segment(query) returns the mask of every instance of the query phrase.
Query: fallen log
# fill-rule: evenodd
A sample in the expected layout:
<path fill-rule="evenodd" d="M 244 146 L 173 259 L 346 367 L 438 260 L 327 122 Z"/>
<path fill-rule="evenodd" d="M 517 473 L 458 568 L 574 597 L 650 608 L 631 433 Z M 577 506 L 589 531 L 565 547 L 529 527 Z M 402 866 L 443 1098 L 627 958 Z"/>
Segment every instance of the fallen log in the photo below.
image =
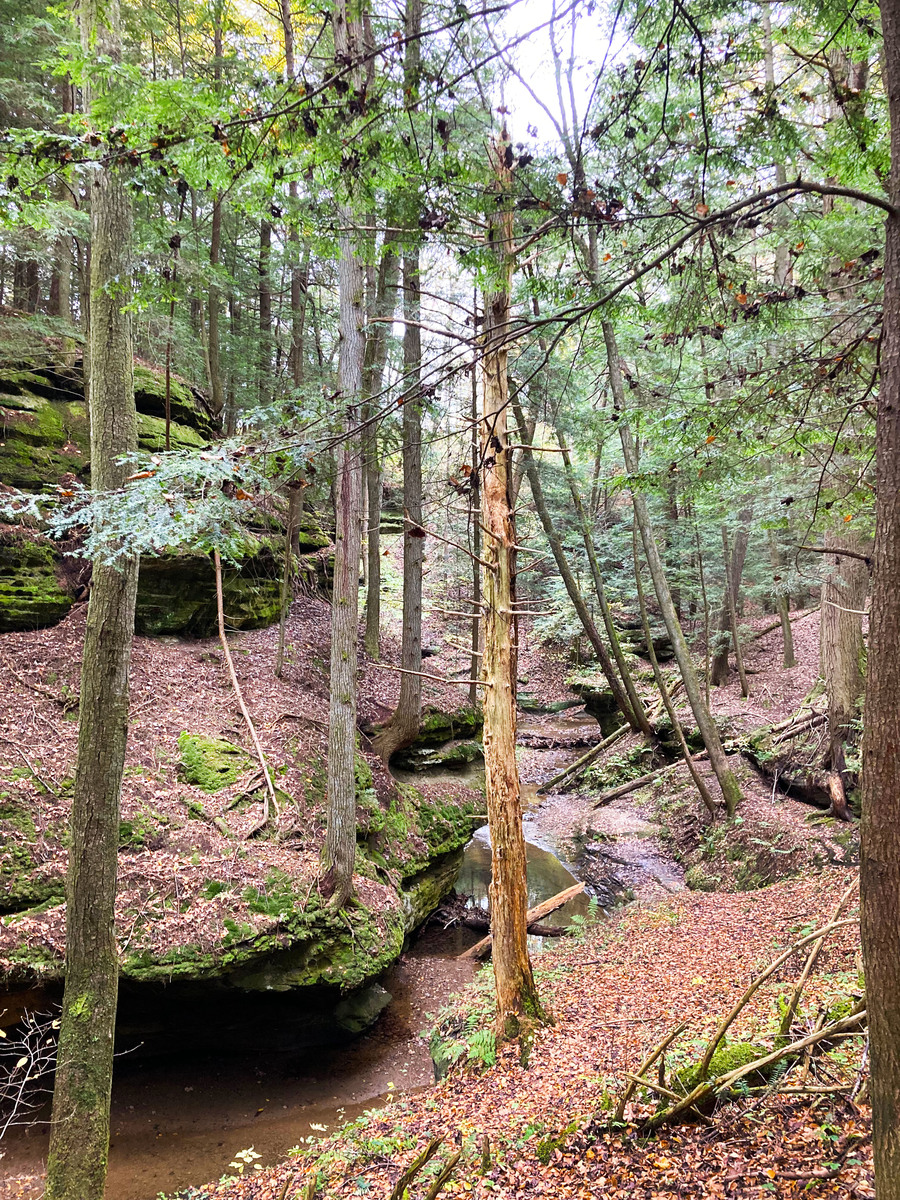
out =
<path fill-rule="evenodd" d="M 662 767 L 601 794 L 593 803 L 593 807 L 599 807 L 619 797 L 645 786 L 685 765 L 685 760 L 681 758 L 675 762 Z M 691 761 L 695 763 L 706 758 L 708 753 L 704 750 L 692 756 Z"/>
<path fill-rule="evenodd" d="M 604 751 L 631 731 L 630 726 L 623 724 L 623 725 L 591 749 L 537 789 L 537 794 L 543 794 L 549 791 L 558 784 L 580 772 L 599 756 Z"/>
<path fill-rule="evenodd" d="M 490 917 L 484 909 L 478 910 L 469 910 L 458 918 L 461 924 L 476 931 L 490 931 Z M 548 925 L 538 922 L 532 922 L 527 927 L 527 931 L 531 936 L 556 937 L 564 936 L 568 930 L 564 927 Z"/>
<path fill-rule="evenodd" d="M 582 892 L 585 887 L 584 882 L 579 882 L 527 911 L 526 921 L 529 926 L 540 921 Z M 493 935 L 489 934 L 474 946 L 457 957 L 462 960 L 486 958 L 491 949 Z"/>

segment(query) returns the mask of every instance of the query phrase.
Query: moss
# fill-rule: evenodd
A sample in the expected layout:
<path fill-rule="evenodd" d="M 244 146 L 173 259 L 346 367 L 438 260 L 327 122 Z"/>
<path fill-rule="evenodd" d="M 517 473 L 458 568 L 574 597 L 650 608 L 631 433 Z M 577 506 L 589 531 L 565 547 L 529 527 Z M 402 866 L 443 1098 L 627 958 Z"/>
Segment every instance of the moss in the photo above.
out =
<path fill-rule="evenodd" d="M 688 868 L 685 874 L 685 884 L 690 890 L 709 892 L 716 891 L 721 881 L 719 877 L 707 873 L 702 866 L 698 864 Z"/>
<path fill-rule="evenodd" d="M 206 444 L 216 432 L 215 424 L 200 400 L 200 393 L 192 389 L 179 378 L 173 376 L 170 380 L 170 414 L 174 431 L 177 426 L 177 436 L 183 436 L 186 428 L 192 432 L 204 436 L 204 440 L 198 444 Z M 135 401 L 139 416 L 152 417 L 165 421 L 165 374 L 144 364 L 134 363 Z"/>
<path fill-rule="evenodd" d="M 13 534 L 5 536 L 0 544 L 0 632 L 36 629 L 56 624 L 67 614 L 73 600 L 61 586 L 57 577 L 56 558 L 53 548 L 49 543 L 36 542 L 25 537 Z"/>
<path fill-rule="evenodd" d="M 766 1047 L 748 1042 L 733 1042 L 720 1045 L 712 1057 L 708 1071 L 701 1077 L 698 1063 L 674 1075 L 673 1089 L 685 1095 L 705 1079 L 714 1080 L 766 1056 L 769 1052 Z M 748 1086 L 760 1086 L 766 1082 L 766 1072 L 755 1072 L 744 1079 Z"/>
<path fill-rule="evenodd" d="M 324 984 L 347 990 L 358 987 L 376 976 L 399 957 L 407 928 L 400 907 L 375 914 L 358 904 L 339 913 L 332 911 L 308 885 L 276 870 L 270 873 L 264 888 L 246 888 L 243 898 L 248 914 L 262 914 L 278 922 L 263 933 L 237 915 L 224 919 L 225 936 L 213 952 L 203 951 L 196 943 L 172 948 L 160 956 L 141 950 L 129 955 L 122 966 L 124 974 L 136 980 L 149 981 L 224 978 L 231 984 L 249 990 L 281 991 Z"/>
<path fill-rule="evenodd" d="M 227 741 L 205 737 L 204 735 L 182 732 L 177 740 L 180 754 L 179 773 L 182 779 L 201 788 L 205 792 L 212 794 L 234 783 L 249 764 L 250 758 L 243 750 Z"/>
<path fill-rule="evenodd" d="M 41 875 L 37 870 L 32 851 L 38 839 L 38 833 L 29 809 L 23 803 L 4 796 L 0 801 L 0 913 L 11 913 L 30 910 L 57 902 L 64 897 L 65 885 L 62 877 Z"/>
<path fill-rule="evenodd" d="M 414 744 L 422 746 L 434 745 L 457 738 L 464 737 L 473 738 L 483 727 L 483 716 L 479 708 L 466 705 L 449 712 L 430 707 L 423 710 L 420 726 L 420 733 Z"/>
<path fill-rule="evenodd" d="M 149 636 L 184 634 L 197 637 L 213 636 L 217 629 L 217 614 L 214 570 L 211 561 L 202 555 L 172 554 L 162 557 L 142 557 L 135 622 L 136 633 Z M 261 543 L 256 553 L 250 554 L 239 567 L 226 566 L 223 571 L 223 604 L 231 629 L 263 628 L 276 623 L 280 615 L 280 566 L 278 556 L 268 544 Z"/>
<path fill-rule="evenodd" d="M 165 449 L 165 422 L 164 418 L 138 413 L 137 423 L 139 448 L 147 450 L 160 451 Z M 187 426 L 172 422 L 170 426 L 170 446 L 172 450 L 189 449 L 199 449 L 209 444 L 209 437 Z"/>

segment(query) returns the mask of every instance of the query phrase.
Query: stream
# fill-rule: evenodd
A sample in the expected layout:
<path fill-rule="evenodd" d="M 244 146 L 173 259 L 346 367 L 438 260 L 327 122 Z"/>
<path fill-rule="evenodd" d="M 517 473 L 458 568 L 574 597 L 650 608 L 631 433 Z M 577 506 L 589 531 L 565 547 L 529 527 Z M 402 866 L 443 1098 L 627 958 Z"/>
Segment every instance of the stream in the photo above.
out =
<path fill-rule="evenodd" d="M 108 1200 L 149 1200 L 229 1173 L 235 1154 L 252 1146 L 262 1166 L 276 1162 L 301 1140 L 319 1136 L 368 1109 L 390 1104 L 395 1096 L 431 1086 L 433 1069 L 424 1032 L 447 997 L 471 980 L 476 965 L 456 957 L 483 935 L 458 925 L 445 929 L 434 921 L 414 937 L 401 958 L 379 981 L 393 999 L 369 1031 L 343 1046 L 293 1052 L 278 1049 L 217 1055 L 182 1054 L 168 1059 L 118 1057 L 113 1090 L 108 1185 Z M 534 816 L 541 803 L 536 787 L 585 751 L 583 742 L 560 749 L 530 750 L 523 771 L 522 797 L 527 844 L 529 906 L 536 904 L 576 882 L 572 867 L 559 859 L 555 838 L 544 834 Z M 38 1124 L 11 1130 L 0 1144 L 0 1197 L 40 1197 L 40 1187 L 4 1191 L 4 1180 L 40 1172 L 46 1152 L 48 1110 L 40 1111 Z M 455 888 L 486 909 L 490 869 L 490 845 L 486 827 L 477 830 L 466 850 Z M 521 734 L 563 735 L 576 744 L 582 729 L 596 741 L 598 723 L 582 710 L 520 721 Z M 588 912 L 589 898 L 582 893 L 551 918 L 561 926 Z M 452 779 L 483 787 L 483 765 L 471 763 L 464 773 L 452 772 Z M 553 939 L 529 938 L 535 953 Z M 428 772 L 429 781 L 440 780 L 440 773 Z"/>

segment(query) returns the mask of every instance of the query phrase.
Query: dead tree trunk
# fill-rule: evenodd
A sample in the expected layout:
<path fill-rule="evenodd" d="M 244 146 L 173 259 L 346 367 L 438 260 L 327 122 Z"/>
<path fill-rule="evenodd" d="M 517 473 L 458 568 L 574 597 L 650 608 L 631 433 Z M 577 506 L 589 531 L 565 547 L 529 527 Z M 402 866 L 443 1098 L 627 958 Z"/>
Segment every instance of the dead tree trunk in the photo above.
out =
<path fill-rule="evenodd" d="M 485 529 L 484 630 L 484 744 L 488 819 L 492 850 L 492 877 L 489 891 L 493 938 L 497 1036 L 507 1039 L 527 1035 L 534 1022 L 543 1019 L 527 948 L 527 895 L 525 841 L 523 836 L 515 740 L 517 660 L 515 601 L 515 524 L 510 498 L 510 466 L 507 433 L 508 389 L 507 358 L 513 242 L 512 177 L 505 158 L 509 142 L 505 129 L 489 148 L 497 201 L 491 216 L 488 236 L 497 270 L 497 288 L 486 298 L 482 365 L 483 399 L 481 432 L 482 522 Z"/>

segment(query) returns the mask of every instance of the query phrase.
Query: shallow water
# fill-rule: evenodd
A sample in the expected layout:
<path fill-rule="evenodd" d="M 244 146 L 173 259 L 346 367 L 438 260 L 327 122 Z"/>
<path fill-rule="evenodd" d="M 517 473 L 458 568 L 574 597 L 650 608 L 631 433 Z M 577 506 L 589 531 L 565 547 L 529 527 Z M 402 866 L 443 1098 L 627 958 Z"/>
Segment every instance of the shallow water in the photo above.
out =
<path fill-rule="evenodd" d="M 236 1152 L 253 1147 L 261 1166 L 277 1162 L 302 1139 L 325 1135 L 332 1127 L 369 1109 L 390 1103 L 393 1096 L 430 1086 L 434 1073 L 423 1030 L 448 997 L 471 980 L 476 967 L 455 957 L 483 935 L 458 925 L 444 931 L 432 924 L 380 980 L 393 999 L 371 1030 L 348 1045 L 303 1051 L 268 1050 L 203 1056 L 184 1054 L 168 1059 L 121 1056 L 117 1061 L 112 1104 L 112 1129 L 107 1196 L 111 1200 L 148 1200 L 228 1173 Z M 0 1145 L 0 1196 L 40 1197 L 41 1189 L 5 1191 L 3 1180 L 41 1171 L 46 1153 L 48 1112 L 41 1113 L 44 1123 L 9 1134 Z M 570 887 L 576 877 L 545 845 L 527 844 L 529 906 Z M 490 845 L 486 827 L 478 830 L 466 850 L 456 887 L 486 909 L 490 876 Z M 568 712 L 538 722 L 523 720 L 521 729 L 597 730 L 595 721 L 582 711 Z M 536 774 L 541 782 L 585 750 L 584 747 L 532 752 L 542 766 Z M 552 924 L 565 925 L 588 911 L 589 898 L 581 894 L 552 917 Z M 463 772 L 446 772 L 447 778 L 483 787 L 483 765 L 474 763 Z M 537 782 L 523 785 L 523 809 L 535 806 Z M 554 939 L 529 938 L 535 953 Z M 438 782 L 442 773 L 428 773 L 425 777 Z"/>

